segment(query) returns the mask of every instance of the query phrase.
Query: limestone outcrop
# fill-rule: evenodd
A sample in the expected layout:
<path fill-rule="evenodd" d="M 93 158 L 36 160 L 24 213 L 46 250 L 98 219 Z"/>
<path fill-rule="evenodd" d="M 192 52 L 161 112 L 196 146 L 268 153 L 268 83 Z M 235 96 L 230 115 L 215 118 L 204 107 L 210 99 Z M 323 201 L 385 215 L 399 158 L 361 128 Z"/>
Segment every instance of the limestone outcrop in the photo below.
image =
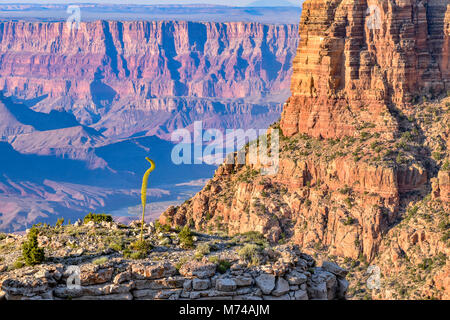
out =
<path fill-rule="evenodd" d="M 179 235 L 178 231 L 163 230 L 151 224 L 145 226 L 145 239 L 155 247 L 137 260 L 127 256 L 125 243 L 136 240 L 139 223 L 126 226 L 108 222 L 97 223 L 91 222 L 56 227 L 40 226 L 38 243 L 46 252 L 45 262 L 34 266 L 23 266 L 13 262 L 18 255 L 24 236 L 8 235 L 0 239 L 2 258 L 0 265 L 0 300 L 155 300 L 175 300 L 179 299 L 202 300 L 328 300 L 345 299 L 348 287 L 347 270 L 330 261 L 326 261 L 319 267 L 311 256 L 301 252 L 297 246 L 289 244 L 264 248 L 256 246 L 250 235 L 242 238 L 213 237 L 198 233 L 194 240 L 195 248 L 182 249 L 178 241 Z M 247 261 L 240 252 L 241 248 L 254 248 L 253 254 L 258 254 L 258 261 Z M 117 245 L 111 246 L 111 237 Z"/>

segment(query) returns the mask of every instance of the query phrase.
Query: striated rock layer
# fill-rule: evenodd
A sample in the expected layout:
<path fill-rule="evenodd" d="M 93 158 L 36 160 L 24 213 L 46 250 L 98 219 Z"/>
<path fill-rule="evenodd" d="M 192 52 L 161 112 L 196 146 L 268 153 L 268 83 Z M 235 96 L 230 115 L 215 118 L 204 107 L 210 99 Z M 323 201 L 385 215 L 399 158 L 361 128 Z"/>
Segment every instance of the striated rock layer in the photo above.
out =
<path fill-rule="evenodd" d="M 81 23 L 80 29 L 68 30 L 66 23 L 4 22 L 0 23 L 0 49 L 2 62 L 0 73 L 4 87 L 21 95 L 30 97 L 37 93 L 53 96 L 67 95 L 88 99 L 91 95 L 91 82 L 102 77 L 119 95 L 134 94 L 146 96 L 183 96 L 240 98 L 267 93 L 269 88 L 276 88 L 281 92 L 289 87 L 288 79 L 290 61 L 290 47 L 295 46 L 298 38 L 296 34 L 297 27 L 293 25 L 267 25 L 256 23 L 209 23 L 137 21 L 131 22 L 97 21 L 89 23 Z M 113 82 L 122 82 L 117 87 Z M 259 64 L 251 63 L 259 59 Z M 52 80 L 44 83 L 43 79 Z"/>
<path fill-rule="evenodd" d="M 170 161 L 170 150 L 173 146 L 168 142 L 174 129 L 191 128 L 195 121 L 203 121 L 203 129 L 266 128 L 279 118 L 283 103 L 288 96 L 292 62 L 298 42 L 298 26 L 287 24 L 274 25 L 250 22 L 217 23 L 211 22 L 143 21 L 102 21 L 82 22 L 79 29 L 69 30 L 66 22 L 31 22 L 29 17 L 24 21 L 10 20 L 0 22 L 0 155 L 0 231 L 15 231 L 33 223 L 56 220 L 56 213 L 72 218 L 87 210 L 116 210 L 134 204 L 138 198 L 123 189 L 140 187 L 140 178 L 147 168 L 141 167 L 147 155 L 159 162 L 159 178 L 153 179 L 153 186 L 162 184 L 173 192 L 178 188 L 171 183 L 185 183 L 209 176 L 213 166 L 199 166 L 186 170 Z M 46 181 L 56 182 L 63 187 L 49 188 Z M 92 186 L 105 187 L 104 196 L 98 189 L 92 193 Z M 74 186 L 76 195 L 67 191 L 67 184 Z"/>
<path fill-rule="evenodd" d="M 261 105 L 278 114 L 277 107 L 270 102 L 279 103 L 288 95 L 292 61 L 298 41 L 297 25 L 268 25 L 252 22 L 232 23 L 153 21 L 96 21 L 81 24 L 79 29 L 70 30 L 65 22 L 0 22 L 0 89 L 7 96 L 28 100 L 35 110 L 48 113 L 53 109 L 70 111 L 84 125 L 96 124 L 109 135 L 134 134 L 133 128 L 143 126 L 142 121 L 137 124 L 135 118 L 161 118 L 161 111 L 171 114 L 175 110 L 188 107 L 201 113 L 206 112 L 205 105 L 222 103 L 217 108 L 233 113 L 234 105 L 228 109 L 228 99 L 235 103 L 254 103 L 253 113 L 261 112 Z M 125 116 L 126 128 L 115 128 L 117 123 L 107 121 L 116 116 L 123 116 L 126 111 L 130 114 Z M 145 130 L 156 128 L 161 123 L 150 123 L 147 119 Z M 162 130 L 170 130 L 170 124 L 164 123 Z M 109 119 L 97 123 L 106 115 Z"/>
<path fill-rule="evenodd" d="M 280 123 L 271 129 L 281 129 L 279 171 L 273 176 L 263 176 L 260 171 L 262 167 L 248 162 L 244 165 L 222 164 L 207 187 L 182 206 L 169 208 L 160 218 L 161 222 L 176 225 L 190 224 L 200 229 L 225 231 L 232 234 L 253 231 L 261 232 L 272 241 L 292 241 L 300 245 L 304 250 L 346 258 L 345 261 L 376 262 L 385 276 L 384 290 L 372 292 L 373 297 L 402 298 L 405 292 L 416 298 L 448 298 L 448 269 L 445 265 L 449 254 L 449 184 L 450 98 L 446 97 L 449 83 L 448 28 L 450 7 L 447 1 L 339 1 L 307 0 L 304 4 L 300 28 L 301 40 L 295 60 L 292 81 L 292 96 L 285 105 Z M 379 29 L 373 29 L 364 12 L 374 4 L 381 15 Z M 396 276 L 402 279 L 403 285 L 393 286 Z"/>
<path fill-rule="evenodd" d="M 448 1 L 442 0 L 418 1 L 420 0 L 394 1 L 339 0 L 325 1 L 305 1 L 299 29 L 301 40 L 294 63 L 294 73 L 291 86 L 293 94 L 285 106 L 281 126 L 284 133 L 289 136 L 299 132 L 328 138 L 339 137 L 353 133 L 355 129 L 351 122 L 354 113 L 358 113 L 365 107 L 370 107 L 370 112 L 367 116 L 373 119 L 381 119 L 386 106 L 407 110 L 419 96 L 436 97 L 450 89 L 448 26 Z M 383 131 L 393 129 L 384 125 L 379 125 L 376 130 Z"/>

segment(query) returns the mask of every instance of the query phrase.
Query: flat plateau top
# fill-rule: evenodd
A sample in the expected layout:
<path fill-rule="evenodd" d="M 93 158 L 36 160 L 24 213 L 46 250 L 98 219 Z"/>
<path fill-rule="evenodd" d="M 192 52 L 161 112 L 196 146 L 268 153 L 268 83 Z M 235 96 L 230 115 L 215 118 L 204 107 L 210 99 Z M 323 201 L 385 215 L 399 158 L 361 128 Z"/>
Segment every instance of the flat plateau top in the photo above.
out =
<path fill-rule="evenodd" d="M 137 20 L 174 20 L 197 21 L 220 22 L 257 22 L 271 24 L 298 24 L 300 19 L 301 7 L 238 7 L 216 6 L 200 5 L 202 6 L 157 6 L 123 5 L 79 5 L 82 21 L 105 20 L 118 20 L 122 21 Z M 69 5 L 22 5 L 0 4 L 0 21 L 24 20 L 28 21 L 66 21 L 70 15 L 67 11 Z"/>

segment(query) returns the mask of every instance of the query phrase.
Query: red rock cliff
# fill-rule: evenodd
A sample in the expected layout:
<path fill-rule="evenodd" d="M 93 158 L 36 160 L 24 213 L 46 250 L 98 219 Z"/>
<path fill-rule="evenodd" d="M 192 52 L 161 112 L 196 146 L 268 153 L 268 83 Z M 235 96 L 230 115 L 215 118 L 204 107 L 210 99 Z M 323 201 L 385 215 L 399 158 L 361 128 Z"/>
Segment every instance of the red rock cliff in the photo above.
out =
<path fill-rule="evenodd" d="M 221 126 L 221 121 L 232 127 L 245 127 L 254 121 L 261 127 L 266 127 L 278 117 L 280 110 L 280 102 L 288 96 L 292 62 L 298 42 L 298 27 L 294 25 L 268 25 L 257 23 L 217 23 L 148 21 L 111 22 L 105 21 L 81 23 L 80 29 L 69 30 L 65 23 L 27 22 L 0 22 L 0 88 L 5 95 L 39 102 L 33 108 L 37 111 L 48 113 L 55 109 L 62 109 L 73 114 L 84 125 L 93 125 L 107 136 L 129 136 L 139 132 L 146 132 L 166 138 L 173 129 L 189 126 L 195 120 L 209 120 L 212 126 Z M 221 120 L 214 119 L 218 113 L 223 115 Z M 249 120 L 251 114 L 259 114 Z M 262 105 L 267 111 L 261 113 Z"/>
<path fill-rule="evenodd" d="M 99 21 L 81 24 L 80 29 L 69 30 L 66 23 L 0 22 L 0 88 L 4 88 L 9 92 L 29 98 L 38 95 L 90 97 L 90 84 L 98 73 L 117 93 L 124 95 L 131 94 L 147 97 L 178 96 L 238 98 L 263 95 L 288 89 L 291 59 L 298 41 L 297 27 L 293 25 L 267 25 L 256 23 L 231 23 L 153 22 L 136 21 L 128 22 L 116 22 Z"/>
<path fill-rule="evenodd" d="M 355 130 L 351 122 L 352 113 L 358 112 L 364 107 L 370 106 L 369 118 L 378 118 L 386 105 L 391 107 L 395 106 L 401 109 L 409 108 L 418 96 L 425 95 L 431 97 L 437 96 L 450 89 L 448 26 L 448 0 L 402 0 L 396 1 L 374 0 L 333 0 L 329 1 L 312 0 L 305 1 L 300 26 L 301 40 L 294 63 L 294 74 L 291 86 L 293 94 L 285 106 L 281 124 L 282 131 L 289 136 L 299 132 L 325 137 L 338 137 L 350 134 Z M 378 126 L 378 131 L 386 130 L 386 126 Z M 446 25 L 443 20 L 447 14 Z"/>

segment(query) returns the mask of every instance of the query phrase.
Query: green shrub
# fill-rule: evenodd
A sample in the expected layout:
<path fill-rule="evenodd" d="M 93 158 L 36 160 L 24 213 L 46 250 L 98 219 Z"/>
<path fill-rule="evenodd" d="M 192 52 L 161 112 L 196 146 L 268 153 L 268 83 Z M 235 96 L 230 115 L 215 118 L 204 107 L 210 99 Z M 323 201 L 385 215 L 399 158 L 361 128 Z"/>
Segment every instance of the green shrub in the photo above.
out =
<path fill-rule="evenodd" d="M 118 252 L 122 251 L 124 248 L 123 242 L 121 241 L 116 241 L 118 240 L 111 242 L 109 246 L 109 248 L 110 248 L 115 251 Z"/>
<path fill-rule="evenodd" d="M 365 140 L 369 138 L 370 137 L 370 133 L 366 132 L 361 132 L 360 135 L 362 140 Z"/>
<path fill-rule="evenodd" d="M 138 241 L 131 243 L 129 247 L 128 248 L 124 250 L 123 254 L 125 258 L 129 258 L 137 260 L 146 258 L 150 253 L 153 248 L 153 246 L 150 241 L 144 240 L 138 240 Z"/>
<path fill-rule="evenodd" d="M 344 188 L 339 189 L 338 191 L 342 194 L 346 194 L 348 195 L 352 193 L 352 188 L 347 185 L 345 185 Z"/>
<path fill-rule="evenodd" d="M 438 267 L 441 267 L 445 265 L 447 260 L 447 257 L 445 253 L 441 252 L 435 257 L 435 262 Z"/>
<path fill-rule="evenodd" d="M 181 257 L 179 261 L 175 264 L 175 268 L 178 270 L 180 270 L 182 266 L 188 262 L 190 260 L 186 257 Z"/>
<path fill-rule="evenodd" d="M 442 221 L 440 221 L 438 225 L 438 228 L 442 230 L 443 231 L 448 230 L 446 229 L 450 229 L 450 223 L 448 221 L 444 220 Z"/>
<path fill-rule="evenodd" d="M 219 260 L 219 263 L 217 267 L 218 272 L 222 274 L 226 273 L 226 272 L 229 268 L 230 270 L 231 264 L 232 263 L 226 260 Z"/>
<path fill-rule="evenodd" d="M 0 233 L 0 241 L 5 239 L 7 237 L 6 234 L 2 233 Z"/>
<path fill-rule="evenodd" d="M 194 257 L 198 260 L 201 260 L 204 256 L 209 254 L 211 250 L 211 248 L 209 244 L 208 243 L 204 243 L 197 246 Z"/>
<path fill-rule="evenodd" d="M 444 154 L 440 152 L 434 152 L 433 151 L 432 156 L 436 161 L 442 160 L 444 158 Z"/>
<path fill-rule="evenodd" d="M 201 243 L 203 244 L 198 245 L 196 251 L 197 252 L 203 255 L 203 256 L 209 254 L 211 250 L 211 248 L 209 244 L 207 243 Z"/>
<path fill-rule="evenodd" d="M 406 141 L 411 142 L 413 140 L 413 136 L 412 136 L 411 132 L 408 131 L 403 133 L 401 138 Z"/>
<path fill-rule="evenodd" d="M 124 257 L 127 258 L 135 260 L 139 260 L 144 259 L 148 256 L 143 252 L 137 251 L 134 252 L 127 249 L 127 250 L 124 251 Z"/>
<path fill-rule="evenodd" d="M 165 232 L 169 232 L 171 229 L 170 225 L 164 225 L 159 222 L 159 220 L 156 220 L 154 224 L 155 225 L 156 233 Z"/>
<path fill-rule="evenodd" d="M 441 169 L 444 171 L 450 171 L 450 164 L 449 160 L 446 160 L 444 164 L 442 165 Z"/>
<path fill-rule="evenodd" d="M 353 206 L 353 199 L 349 197 L 344 200 L 344 201 L 346 205 L 350 208 L 354 207 Z"/>
<path fill-rule="evenodd" d="M 260 264 L 261 262 L 260 255 L 261 247 L 255 244 L 247 244 L 240 248 L 237 252 L 238 254 L 241 259 L 246 262 L 250 265 L 256 266 Z"/>
<path fill-rule="evenodd" d="M 227 260 L 220 259 L 216 256 L 212 256 L 214 257 L 210 257 L 209 260 L 211 263 L 215 263 L 217 266 L 217 271 L 222 274 L 226 273 L 227 270 L 230 269 L 231 265 L 231 262 Z"/>
<path fill-rule="evenodd" d="M 15 270 L 24 267 L 25 264 L 24 263 L 22 260 L 18 259 L 19 260 L 16 260 L 12 266 L 11 270 L 12 269 Z"/>
<path fill-rule="evenodd" d="M 263 234 L 259 232 L 255 231 L 250 231 L 240 235 L 241 239 L 240 238 L 240 242 L 250 243 L 249 242 L 255 243 L 259 245 L 263 245 L 266 244 L 267 241 Z"/>
<path fill-rule="evenodd" d="M 283 233 L 281 233 L 280 238 L 278 241 L 278 244 L 285 244 L 286 242 L 286 235 L 283 231 Z"/>
<path fill-rule="evenodd" d="M 413 206 L 407 209 L 407 219 L 409 219 L 415 215 L 416 215 L 419 209 L 420 208 L 416 205 L 414 206 Z"/>
<path fill-rule="evenodd" d="M 433 260 L 430 258 L 426 258 L 417 266 L 421 269 L 424 270 L 431 271 L 433 264 Z"/>
<path fill-rule="evenodd" d="M 97 223 L 104 222 L 102 221 L 109 222 L 113 222 L 113 219 L 111 215 L 101 214 L 90 213 L 84 217 L 83 222 L 86 223 L 93 221 Z"/>
<path fill-rule="evenodd" d="M 347 225 L 346 226 L 354 224 L 355 220 L 353 217 L 349 216 L 348 215 L 346 219 L 345 219 L 343 223 L 345 224 L 343 225 Z"/>
<path fill-rule="evenodd" d="M 441 241 L 446 242 L 450 239 L 450 231 L 448 231 L 444 233 L 441 238 Z"/>
<path fill-rule="evenodd" d="M 191 231 L 188 225 L 185 225 L 179 234 L 179 236 L 180 244 L 185 248 L 193 248 L 194 244 L 193 236 Z"/>
<path fill-rule="evenodd" d="M 149 253 L 153 248 L 153 246 L 150 241 L 142 240 L 143 241 L 139 240 L 135 242 L 133 242 L 130 246 L 130 248 L 133 250 L 147 252 Z"/>
<path fill-rule="evenodd" d="M 36 227 L 32 227 L 29 232 L 27 237 L 27 241 L 22 244 L 22 255 L 26 265 L 32 266 L 43 262 L 45 258 L 44 249 L 38 246 L 38 235 L 39 231 Z"/>
<path fill-rule="evenodd" d="M 105 264 L 108 260 L 108 257 L 101 257 L 96 259 L 95 259 L 91 262 L 96 265 L 101 265 Z"/>

